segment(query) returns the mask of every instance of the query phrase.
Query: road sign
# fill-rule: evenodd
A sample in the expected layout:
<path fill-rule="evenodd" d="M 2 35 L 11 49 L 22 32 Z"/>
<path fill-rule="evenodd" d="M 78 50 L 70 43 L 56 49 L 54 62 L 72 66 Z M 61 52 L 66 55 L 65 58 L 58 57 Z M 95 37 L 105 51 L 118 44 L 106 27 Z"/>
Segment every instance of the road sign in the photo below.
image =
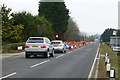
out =
<path fill-rule="evenodd" d="M 65 44 L 67 50 L 68 49 L 70 48 L 70 44 Z"/>
<path fill-rule="evenodd" d="M 18 46 L 18 50 L 22 50 L 23 48 L 23 46 Z"/>

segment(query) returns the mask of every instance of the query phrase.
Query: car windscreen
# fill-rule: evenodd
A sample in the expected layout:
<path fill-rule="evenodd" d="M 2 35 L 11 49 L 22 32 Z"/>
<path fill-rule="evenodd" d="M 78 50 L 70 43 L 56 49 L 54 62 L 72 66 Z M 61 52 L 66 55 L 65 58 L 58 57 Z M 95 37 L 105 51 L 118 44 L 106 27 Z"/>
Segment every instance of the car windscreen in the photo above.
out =
<path fill-rule="evenodd" d="M 51 44 L 60 44 L 60 42 L 51 42 Z"/>
<path fill-rule="evenodd" d="M 44 39 L 42 38 L 29 38 L 27 42 L 28 43 L 44 43 Z"/>

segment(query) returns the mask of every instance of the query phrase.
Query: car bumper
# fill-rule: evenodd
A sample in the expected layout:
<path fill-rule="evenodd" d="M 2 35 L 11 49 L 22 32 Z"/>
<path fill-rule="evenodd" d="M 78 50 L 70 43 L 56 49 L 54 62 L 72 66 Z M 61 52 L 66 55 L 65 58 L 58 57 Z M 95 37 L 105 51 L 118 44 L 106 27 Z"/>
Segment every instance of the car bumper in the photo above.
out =
<path fill-rule="evenodd" d="M 25 51 L 28 55 L 29 54 L 33 55 L 31 54 L 35 55 L 36 54 L 41 55 L 46 53 L 47 51 L 47 49 L 41 49 L 43 50 L 37 49 L 25 49 Z"/>
<path fill-rule="evenodd" d="M 47 53 L 48 52 L 32 52 L 26 51 L 27 54 L 32 55 L 43 55 Z"/>
<path fill-rule="evenodd" d="M 63 51 L 63 48 L 54 48 L 54 51 Z"/>

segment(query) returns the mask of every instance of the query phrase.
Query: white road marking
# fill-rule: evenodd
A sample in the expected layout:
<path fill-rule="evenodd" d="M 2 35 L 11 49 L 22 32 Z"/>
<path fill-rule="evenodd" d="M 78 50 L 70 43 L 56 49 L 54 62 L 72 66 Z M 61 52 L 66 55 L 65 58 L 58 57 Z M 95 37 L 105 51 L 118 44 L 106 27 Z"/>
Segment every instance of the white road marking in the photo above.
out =
<path fill-rule="evenodd" d="M 44 61 L 40 63 L 39 63 L 36 64 L 29 67 L 33 68 L 40 65 L 50 61 L 51 60 L 47 60 L 45 61 Z"/>
<path fill-rule="evenodd" d="M 57 58 L 64 56 L 64 54 L 62 54 L 56 57 Z"/>
<path fill-rule="evenodd" d="M 100 44 L 99 44 L 96 55 L 94 59 L 94 61 L 91 68 L 90 72 L 88 76 L 89 79 L 88 80 L 90 79 L 95 65 L 95 63 L 97 59 L 97 55 L 99 55 Z"/>
<path fill-rule="evenodd" d="M 72 52 L 72 51 L 69 52 L 65 54 L 68 54 Z"/>
<path fill-rule="evenodd" d="M 1 78 L 0 79 L 0 80 L 6 78 L 7 78 L 16 74 L 18 73 L 15 72 L 13 73 L 12 73 Z"/>

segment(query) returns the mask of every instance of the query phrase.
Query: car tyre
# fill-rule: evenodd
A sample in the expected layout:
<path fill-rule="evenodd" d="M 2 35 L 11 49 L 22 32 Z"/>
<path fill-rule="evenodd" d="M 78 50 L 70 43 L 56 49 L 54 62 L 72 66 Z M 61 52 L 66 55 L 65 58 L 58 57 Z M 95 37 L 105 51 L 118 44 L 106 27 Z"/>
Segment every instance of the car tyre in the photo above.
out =
<path fill-rule="evenodd" d="M 54 50 L 51 51 L 53 52 L 49 55 L 52 57 L 54 57 Z"/>
<path fill-rule="evenodd" d="M 50 55 L 48 50 L 45 54 L 45 58 L 49 58 Z"/>
<path fill-rule="evenodd" d="M 63 52 L 66 53 L 66 50 Z"/>
<path fill-rule="evenodd" d="M 62 53 L 64 53 L 66 51 L 63 49 Z"/>
<path fill-rule="evenodd" d="M 26 51 L 25 56 L 26 58 L 30 58 L 30 56 Z"/>

